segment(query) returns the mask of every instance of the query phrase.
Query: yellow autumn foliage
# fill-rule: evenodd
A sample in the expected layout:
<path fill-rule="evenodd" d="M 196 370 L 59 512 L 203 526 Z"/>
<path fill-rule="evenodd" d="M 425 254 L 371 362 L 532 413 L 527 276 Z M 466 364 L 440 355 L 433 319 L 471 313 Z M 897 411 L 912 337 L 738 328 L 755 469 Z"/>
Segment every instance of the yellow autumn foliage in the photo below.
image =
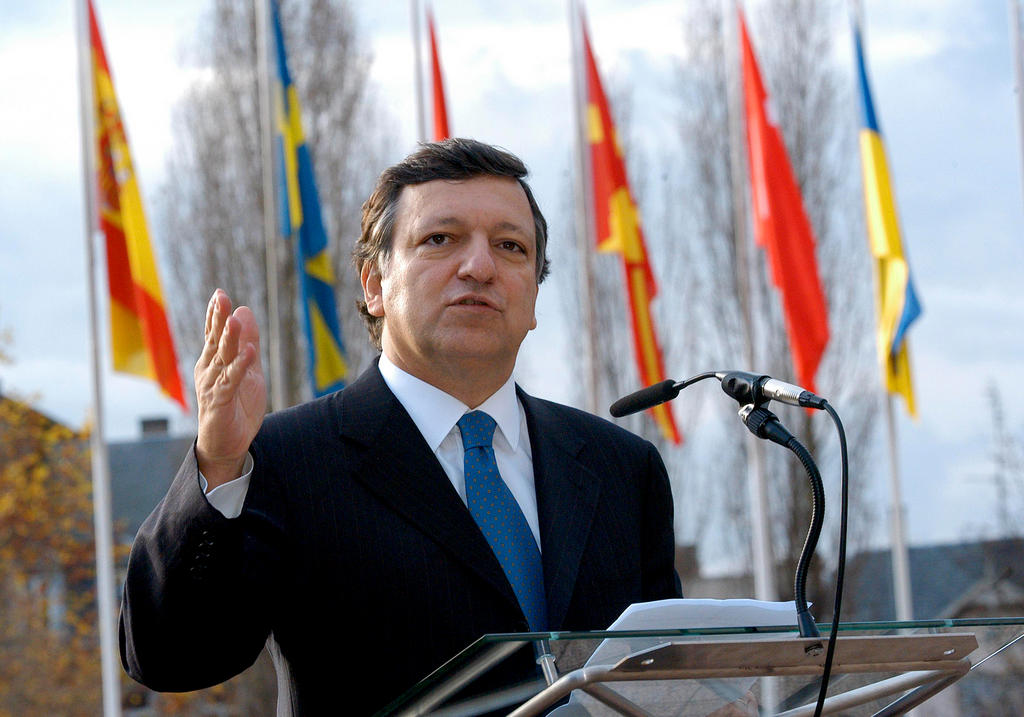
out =
<path fill-rule="evenodd" d="M 75 432 L 18 401 L 0 396 L 0 605 L 4 605 L 0 629 L 0 717 L 35 715 L 90 716 L 102 713 L 101 668 L 95 588 L 95 563 L 90 454 L 88 432 Z M 243 716 L 273 713 L 276 689 L 272 668 L 264 655 L 253 669 L 225 684 L 206 690 L 182 694 L 152 694 L 122 673 L 122 701 L 126 707 L 147 705 L 150 715 L 187 715 L 201 712 Z M 128 546 L 115 547 L 115 567 L 124 568 Z"/>

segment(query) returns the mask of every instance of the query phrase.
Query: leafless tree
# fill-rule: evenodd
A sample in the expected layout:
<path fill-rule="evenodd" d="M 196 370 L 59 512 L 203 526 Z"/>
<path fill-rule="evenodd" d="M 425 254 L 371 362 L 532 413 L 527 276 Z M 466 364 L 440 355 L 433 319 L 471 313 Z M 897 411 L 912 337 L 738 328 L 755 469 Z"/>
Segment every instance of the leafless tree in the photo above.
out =
<path fill-rule="evenodd" d="M 168 292 L 182 362 L 190 363 L 201 350 L 203 316 L 211 292 L 218 286 L 227 290 L 236 303 L 252 307 L 262 328 L 267 326 L 259 90 L 255 18 L 250 0 L 215 0 L 196 46 L 189 51 L 200 77 L 176 108 L 175 141 L 168 163 L 168 179 L 161 189 L 158 229 L 170 261 Z M 362 292 L 350 262 L 351 248 L 357 238 L 362 197 L 368 196 L 384 154 L 389 122 L 380 109 L 368 77 L 371 56 L 360 36 L 350 7 L 346 0 L 282 0 L 281 11 L 290 70 L 300 99 L 306 142 L 310 148 L 335 275 L 339 314 L 351 372 L 358 372 L 372 357 L 372 350 L 353 303 Z M 304 335 L 298 300 L 293 242 L 278 242 L 279 294 L 285 398 L 290 405 L 309 396 Z M 273 675 L 264 659 L 253 669 L 231 681 L 230 701 L 245 713 L 258 713 L 254 705 L 266 705 L 268 690 L 273 694 Z"/>
<path fill-rule="evenodd" d="M 774 28 L 767 39 L 763 63 L 770 68 L 769 81 L 781 89 L 775 98 L 777 112 L 788 119 L 785 125 L 786 144 L 818 242 L 818 261 L 829 307 L 830 341 L 817 375 L 817 384 L 843 416 L 850 450 L 850 468 L 855 480 L 850 493 L 853 520 L 852 539 L 854 547 L 865 548 L 876 527 L 865 477 L 870 471 L 881 390 L 874 343 L 873 281 L 864 226 L 858 153 L 854 133 L 859 106 L 852 92 L 853 83 L 831 63 L 837 5 L 805 0 L 773 0 L 763 8 L 761 26 Z M 838 516 L 838 446 L 832 424 L 822 416 L 801 412 L 803 439 L 818 459 L 832 496 L 830 516 Z M 779 554 L 793 556 L 802 542 L 810 507 L 802 468 L 791 458 L 789 475 L 778 488 L 779 508 L 793 519 L 780 543 L 789 550 Z M 818 573 L 814 588 L 820 605 L 828 605 L 830 596 Z M 823 538 L 824 547 L 835 547 L 836 522 L 832 522 L 833 530 Z"/>
<path fill-rule="evenodd" d="M 853 132 L 856 106 L 831 55 L 836 4 L 799 0 L 770 0 L 761 6 L 751 29 L 759 61 L 817 239 L 819 269 L 829 305 L 830 342 L 817 375 L 817 386 L 843 416 L 851 452 L 851 474 L 859 477 L 871 454 L 876 400 L 861 398 L 856 387 L 878 385 L 872 343 L 871 273 L 860 219 L 859 170 Z M 743 364 L 746 350 L 737 271 L 736 227 L 727 92 L 730 71 L 738 74 L 738 54 L 729 58 L 724 50 L 724 25 L 734 20 L 724 16 L 720 0 L 690 3 L 685 23 L 686 56 L 679 70 L 681 117 L 683 207 L 675 209 L 688 215 L 688 221 L 665 222 L 684 229 L 672 244 L 688 244 L 688 267 L 665 262 L 672 283 L 680 283 L 696 316 L 690 325 L 697 337 L 693 354 L 704 368 L 731 368 Z M 810 511 L 806 477 L 800 464 L 784 450 L 767 450 L 774 549 L 784 566 L 780 574 L 789 576 L 806 532 Z M 763 252 L 757 250 L 749 274 L 755 365 L 747 368 L 795 382 L 777 290 L 770 285 Z M 728 497 L 723 508 L 743 546 L 747 545 L 746 465 L 749 442 L 727 435 L 716 454 L 732 458 L 690 467 L 711 476 Z M 831 421 L 795 410 L 779 411 L 780 417 L 816 457 L 826 479 L 831 520 L 822 545 L 834 547 L 835 519 L 838 514 L 838 456 Z M 821 550 L 807 592 L 820 605 L 829 605 L 831 596 L 821 578 Z M 850 492 L 858 522 L 868 519 L 862 481 Z M 736 546 L 737 541 L 722 540 L 720 545 Z"/>
<path fill-rule="evenodd" d="M 172 268 L 169 284 L 176 332 L 181 342 L 182 360 L 187 363 L 200 353 L 205 306 L 215 286 L 224 287 L 236 302 L 251 305 L 261 326 L 267 328 L 259 92 L 255 15 L 249 0 L 215 0 L 201 38 L 192 52 L 201 77 L 177 106 L 174 149 L 168 160 L 168 178 L 161 192 L 159 224 Z M 351 370 L 356 373 L 373 355 L 353 304 L 360 288 L 348 257 L 358 232 L 361 199 L 368 194 L 384 153 L 388 122 L 380 110 L 368 78 L 371 56 L 359 35 L 352 11 L 346 0 L 284 1 L 281 10 L 289 66 L 301 102 L 306 141 L 311 153 L 335 275 L 339 315 Z M 298 297 L 293 243 L 277 243 L 283 371 L 289 405 L 309 396 L 303 332 Z"/>
<path fill-rule="evenodd" d="M 590 294 L 593 305 L 594 334 L 597 339 L 595 386 L 581 384 L 575 400 L 578 405 L 587 405 L 586 393 L 593 392 L 600 416 L 608 417 L 607 408 L 616 399 L 641 388 L 633 342 L 633 328 L 622 258 L 616 253 L 597 253 L 594 236 L 580 237 L 581 226 L 570 220 L 564 221 L 563 240 L 552 242 L 553 262 L 552 283 L 558 283 L 570 334 L 569 342 L 582 362 L 587 344 L 587 313 L 582 304 L 586 291 L 582 286 L 579 247 L 582 243 L 591 254 Z M 654 252 L 666 244 L 663 228 L 656 222 L 647 222 L 645 196 L 662 178 L 651 176 L 647 169 L 651 166 L 645 146 L 633 134 L 639 130 L 634 120 L 634 104 L 628 78 L 609 73 L 603 80 L 623 154 L 626 159 L 631 191 L 638 206 L 642 231 L 656 277 L 662 277 L 662 256 Z M 681 449 L 668 442 L 647 412 L 613 420 L 655 444 L 668 464 L 676 510 L 676 537 L 678 544 L 693 543 L 702 532 L 709 516 L 690 509 L 705 502 L 699 494 L 705 486 L 677 478 L 679 474 L 672 469 L 673 457 Z M 677 285 L 659 280 L 658 293 L 651 308 L 663 355 L 667 360 L 677 348 L 680 354 L 689 332 L 682 330 L 688 316 L 677 308 L 686 302 L 679 294 Z M 552 219 L 552 227 L 558 227 L 565 217 L 574 217 L 577 187 L 572 175 L 578 171 L 575 158 L 568 158 L 565 187 L 561 209 Z M 677 424 L 681 427 L 688 422 L 687 406 L 672 404 Z M 667 377 L 673 376 L 671 364 L 666 360 Z"/>
<path fill-rule="evenodd" d="M 994 510 L 997 536 L 1003 538 L 1021 536 L 1021 524 L 1024 517 L 1024 455 L 1020 441 L 1013 436 L 1008 428 L 1003 406 L 1002 396 L 995 381 L 991 381 L 987 387 L 988 402 L 992 416 L 993 437 L 992 442 L 992 473 L 990 477 L 996 497 Z"/>
<path fill-rule="evenodd" d="M 738 77 L 739 51 L 731 42 L 726 53 L 727 26 L 732 23 L 719 0 L 688 3 L 684 24 L 684 55 L 673 87 L 681 106 L 677 143 L 662 137 L 655 146 L 640 141 L 628 82 L 606 81 L 635 196 L 640 207 L 649 252 L 661 289 L 653 307 L 669 376 L 677 379 L 712 369 L 746 368 L 795 382 L 777 289 L 769 283 L 763 252 L 751 249 L 752 265 L 743 281 L 738 274 L 737 221 L 749 222 L 735 204 L 733 160 L 733 138 L 730 132 L 729 81 Z M 855 482 L 870 459 L 877 399 L 857 387 L 878 385 L 873 345 L 872 277 L 861 220 L 853 97 L 831 57 L 837 5 L 806 0 L 768 0 L 752 27 L 761 65 L 816 237 L 819 266 L 830 310 L 830 342 L 817 375 L 817 386 L 842 415 L 847 432 L 853 474 L 851 545 L 866 544 L 875 528 L 863 482 Z M 672 404 L 687 441 L 681 449 L 663 444 L 651 420 L 637 416 L 624 424 L 659 445 L 673 477 L 677 543 L 699 543 L 703 558 L 744 566 L 751 564 L 747 468 L 753 440 L 735 421 L 734 408 L 709 385 L 683 395 Z M 600 341 L 599 406 L 638 387 L 618 257 L 595 256 L 594 303 Z M 809 491 L 802 467 L 788 451 L 766 450 L 775 555 L 782 556 L 779 583 L 783 598 L 810 519 Z M 831 422 L 821 414 L 810 416 L 797 409 L 779 409 L 780 416 L 819 461 L 829 498 L 828 522 L 810 578 L 809 595 L 827 615 L 832 597 L 821 572 L 835 543 L 838 508 L 838 449 Z M 583 327 L 575 255 L 556 257 L 567 265 L 562 288 L 571 325 Z M 743 288 L 751 295 L 754 366 L 746 366 L 748 334 L 740 301 Z M 735 183 L 746 192 L 745 176 Z M 584 346 L 582 331 L 573 342 Z"/>

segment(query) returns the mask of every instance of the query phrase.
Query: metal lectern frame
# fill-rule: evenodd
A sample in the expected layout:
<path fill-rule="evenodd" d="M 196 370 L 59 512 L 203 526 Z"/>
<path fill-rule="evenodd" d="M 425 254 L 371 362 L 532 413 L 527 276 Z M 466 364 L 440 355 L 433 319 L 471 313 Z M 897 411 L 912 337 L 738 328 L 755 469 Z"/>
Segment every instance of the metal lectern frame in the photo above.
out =
<path fill-rule="evenodd" d="M 581 689 L 619 713 L 636 717 L 645 717 L 649 712 L 604 686 L 605 682 L 703 679 L 821 674 L 824 660 L 820 638 L 783 638 L 765 640 L 668 643 L 632 654 L 612 666 L 583 667 L 563 676 L 511 713 L 509 717 L 532 717 L 555 705 L 574 689 Z M 861 688 L 830 697 L 825 702 L 824 715 L 913 689 L 878 715 L 902 714 L 962 677 L 970 668 L 968 657 L 979 645 L 973 634 L 957 634 L 862 637 L 838 637 L 832 670 L 834 674 L 896 672 L 901 674 Z M 813 715 L 814 703 L 783 712 L 786 717 Z"/>
<path fill-rule="evenodd" d="M 647 715 L 643 706 L 626 699 L 610 688 L 608 683 L 665 680 L 711 680 L 734 677 L 821 677 L 824 654 L 814 647 L 824 643 L 825 638 L 798 638 L 791 629 L 775 627 L 747 627 L 682 630 L 504 634 L 484 636 L 392 704 L 381 714 L 416 715 L 465 715 L 520 705 L 509 714 L 519 717 L 540 714 L 578 688 L 623 715 Z M 1024 617 L 872 623 L 842 623 L 833 664 L 833 686 L 842 675 L 878 673 L 878 681 L 829 696 L 824 709 L 825 715 L 902 693 L 875 715 L 900 715 L 961 679 L 971 668 L 970 654 L 978 648 L 978 636 L 995 635 L 1003 647 L 1024 635 Z M 548 680 L 522 685 L 453 705 L 447 702 L 479 676 L 529 644 L 553 646 L 559 663 L 568 663 L 562 674 L 548 669 Z M 622 649 L 629 654 L 611 665 L 586 666 L 582 663 L 601 640 L 626 640 Z M 778 711 L 778 717 L 801 717 L 813 715 L 814 703 Z M 625 649 L 641 638 L 654 647 Z M 986 645 L 982 658 L 999 651 Z"/>

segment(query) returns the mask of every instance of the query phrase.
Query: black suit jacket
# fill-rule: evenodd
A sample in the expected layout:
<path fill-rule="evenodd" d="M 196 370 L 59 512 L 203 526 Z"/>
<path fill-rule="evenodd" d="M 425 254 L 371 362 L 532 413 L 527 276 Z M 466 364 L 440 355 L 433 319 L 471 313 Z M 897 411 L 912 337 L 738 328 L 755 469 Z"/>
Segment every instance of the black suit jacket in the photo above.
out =
<path fill-rule="evenodd" d="M 155 690 L 192 690 L 222 682 L 253 664 L 271 631 L 288 668 L 278 697 L 300 714 L 366 714 L 381 708 L 484 633 L 527 631 L 525 618 L 495 556 L 419 431 L 373 366 L 344 391 L 268 416 L 251 448 L 255 467 L 241 516 L 229 521 L 208 504 L 199 486 L 194 456 L 187 458 L 163 501 L 141 527 L 130 556 L 120 621 L 122 662 L 131 676 Z M 679 584 L 673 566 L 672 501 L 664 465 L 652 444 L 589 414 L 520 393 L 532 446 L 550 629 L 605 629 L 629 603 L 678 596 Z"/>

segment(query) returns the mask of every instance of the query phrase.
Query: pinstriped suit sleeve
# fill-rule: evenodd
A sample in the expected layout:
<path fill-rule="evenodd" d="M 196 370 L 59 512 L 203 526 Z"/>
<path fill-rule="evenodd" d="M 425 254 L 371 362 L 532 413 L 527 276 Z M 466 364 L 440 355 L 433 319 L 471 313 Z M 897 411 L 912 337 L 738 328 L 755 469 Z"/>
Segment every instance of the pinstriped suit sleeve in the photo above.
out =
<path fill-rule="evenodd" d="M 279 560 L 274 517 L 247 512 L 230 521 L 208 503 L 200 485 L 194 450 L 190 450 L 164 499 L 142 525 L 131 549 L 121 608 L 119 635 L 123 666 L 130 676 L 157 691 L 191 691 L 223 682 L 249 667 L 257 659 L 270 631 L 267 606 L 272 599 Z"/>

